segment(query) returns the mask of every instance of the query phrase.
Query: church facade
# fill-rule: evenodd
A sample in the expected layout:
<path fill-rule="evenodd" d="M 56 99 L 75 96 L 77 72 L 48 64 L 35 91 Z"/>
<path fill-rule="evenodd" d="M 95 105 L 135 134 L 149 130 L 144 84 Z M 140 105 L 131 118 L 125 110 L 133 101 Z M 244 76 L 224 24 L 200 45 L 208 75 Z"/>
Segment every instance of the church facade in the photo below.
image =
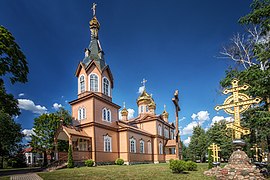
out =
<path fill-rule="evenodd" d="M 104 55 L 98 35 L 100 25 L 94 12 L 94 15 L 90 22 L 91 39 L 89 47 L 85 49 L 85 58 L 79 63 L 75 74 L 78 81 L 78 98 L 70 102 L 72 108 L 73 126 L 67 126 L 61 125 L 55 135 L 55 144 L 57 144 L 57 140 L 66 140 L 72 145 L 74 161 L 83 161 L 88 159 L 92 159 L 98 164 L 111 164 L 118 158 L 124 159 L 125 164 L 142 163 L 157 163 L 166 161 L 177 158 L 176 153 L 176 148 L 180 148 L 176 142 L 175 133 L 175 125 L 168 121 L 168 114 L 165 109 L 160 115 L 156 114 L 156 105 L 152 96 L 147 93 L 146 89 L 140 94 L 137 100 L 138 111 L 138 116 L 128 120 L 128 112 L 125 106 L 120 110 L 121 107 L 113 102 L 112 97 L 112 93 L 114 86 L 114 82 L 113 75 L 108 64 L 105 61 Z M 67 159 L 67 152 L 58 152 L 56 147 L 56 158 L 60 160 Z M 121 113 L 121 117 L 119 117 L 119 110 Z"/>

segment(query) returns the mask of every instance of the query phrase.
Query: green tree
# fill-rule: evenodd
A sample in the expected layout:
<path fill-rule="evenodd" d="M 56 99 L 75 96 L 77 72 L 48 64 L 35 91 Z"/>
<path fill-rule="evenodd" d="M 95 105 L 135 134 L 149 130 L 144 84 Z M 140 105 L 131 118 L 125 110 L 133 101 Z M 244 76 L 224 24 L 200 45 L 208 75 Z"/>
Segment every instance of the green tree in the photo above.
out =
<path fill-rule="evenodd" d="M 213 159 L 212 155 L 214 154 L 212 152 L 209 148 L 208 151 L 208 169 L 214 168 L 213 167 Z"/>
<path fill-rule="evenodd" d="M 204 129 L 200 126 L 199 125 L 193 128 L 193 136 L 192 134 L 191 139 L 188 149 L 189 147 L 190 154 L 193 161 L 198 160 L 199 158 L 200 162 L 205 162 L 205 155 L 207 151 L 206 152 L 207 147 L 206 136 Z"/>
<path fill-rule="evenodd" d="M 70 125 L 72 122 L 72 118 L 66 109 L 60 108 L 57 112 L 49 114 L 43 114 L 38 117 L 34 119 L 34 125 L 33 127 L 35 135 L 32 135 L 32 139 L 30 143 L 33 148 L 37 151 L 42 151 L 44 154 L 44 166 L 48 165 L 47 164 L 47 153 L 51 153 L 51 157 L 53 156 L 52 151 L 54 147 L 54 136 L 56 132 L 56 131 L 60 125 L 62 118 L 64 126 L 65 125 Z"/>
<path fill-rule="evenodd" d="M 72 152 L 73 150 L 72 149 L 72 145 L 69 145 L 68 154 L 68 158 L 67 167 L 69 168 L 73 168 L 74 166 L 74 164 Z"/>
<path fill-rule="evenodd" d="M 4 168 L 3 167 L 4 158 L 8 156 L 17 148 L 19 144 L 17 143 L 21 142 L 23 136 L 21 132 L 21 125 L 17 123 L 13 120 L 11 116 L 6 113 L 3 113 L 3 111 L 0 111 L 0 154 L 1 157 L 0 168 Z"/>
<path fill-rule="evenodd" d="M 207 147 L 208 147 L 213 143 L 217 144 L 221 149 L 220 156 L 222 158 L 227 162 L 232 152 L 232 138 L 228 136 L 227 135 L 228 131 L 226 129 L 226 121 L 224 120 L 221 121 L 213 124 L 206 133 L 207 137 Z M 228 135 L 230 135 L 229 133 Z"/>

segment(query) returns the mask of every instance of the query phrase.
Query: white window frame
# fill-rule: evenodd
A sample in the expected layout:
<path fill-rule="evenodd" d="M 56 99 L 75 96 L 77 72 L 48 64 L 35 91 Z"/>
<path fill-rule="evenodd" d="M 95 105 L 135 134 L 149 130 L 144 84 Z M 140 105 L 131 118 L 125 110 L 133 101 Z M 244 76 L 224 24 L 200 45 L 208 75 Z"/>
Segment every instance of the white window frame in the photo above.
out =
<path fill-rule="evenodd" d="M 158 128 L 158 135 L 162 136 L 162 127 L 159 123 Z"/>
<path fill-rule="evenodd" d="M 106 96 L 110 96 L 110 82 L 108 78 L 107 77 L 103 77 L 102 80 L 102 90 L 103 94 L 108 95 Z M 107 88 L 108 92 L 105 93 L 105 84 L 104 86 L 105 82 L 105 78 L 108 82 L 108 90 Z"/>
<path fill-rule="evenodd" d="M 78 147 L 79 151 L 88 151 L 87 145 L 87 141 L 84 139 L 79 139 L 78 143 Z"/>
<path fill-rule="evenodd" d="M 104 136 L 104 152 L 112 152 L 112 139 L 109 135 L 105 135 L 107 136 Z"/>
<path fill-rule="evenodd" d="M 112 117 L 111 116 L 111 110 L 109 109 L 107 109 L 107 121 L 110 122 L 111 122 Z"/>
<path fill-rule="evenodd" d="M 79 86 L 79 93 L 82 93 L 86 91 L 86 87 L 85 86 L 86 86 L 85 79 L 85 75 L 83 74 L 81 75 L 80 75 L 78 80 Z M 81 82 L 83 82 L 84 86 L 84 87 L 82 91 L 82 86 Z M 81 81 L 81 79 L 83 76 L 83 81 Z"/>
<path fill-rule="evenodd" d="M 140 140 L 140 153 L 145 153 L 144 141 L 142 140 Z"/>
<path fill-rule="evenodd" d="M 102 110 L 102 119 L 103 121 L 112 122 L 112 118 L 111 111 L 110 109 L 104 107 Z"/>
<path fill-rule="evenodd" d="M 96 92 L 99 92 L 99 76 L 95 73 L 90 73 L 89 76 L 89 91 Z M 91 86 L 91 75 L 93 75 L 97 77 L 97 88 L 96 90 L 94 86 L 93 89 L 95 91 L 92 91 Z"/>
<path fill-rule="evenodd" d="M 148 154 L 152 154 L 152 144 L 149 140 L 148 143 Z"/>
<path fill-rule="evenodd" d="M 132 153 L 136 153 L 136 139 L 132 138 L 130 140 L 130 152 Z M 133 143 L 133 144 L 132 145 L 132 143 Z M 133 146 L 135 147 L 132 147 Z"/>
<path fill-rule="evenodd" d="M 163 154 L 163 145 L 161 141 L 159 144 L 159 154 Z"/>
<path fill-rule="evenodd" d="M 86 109 L 84 107 L 80 107 L 78 110 L 78 120 L 81 120 L 86 119 Z"/>

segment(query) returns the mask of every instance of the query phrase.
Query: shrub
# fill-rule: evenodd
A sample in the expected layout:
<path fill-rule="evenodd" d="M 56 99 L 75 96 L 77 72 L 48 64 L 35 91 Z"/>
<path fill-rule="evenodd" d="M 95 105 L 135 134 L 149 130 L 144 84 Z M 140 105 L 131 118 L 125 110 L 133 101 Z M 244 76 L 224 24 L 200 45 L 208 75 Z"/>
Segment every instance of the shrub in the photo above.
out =
<path fill-rule="evenodd" d="M 182 160 L 171 160 L 170 163 L 170 169 L 172 169 L 172 172 L 176 173 L 180 173 L 184 171 L 185 169 L 186 171 L 186 162 Z"/>
<path fill-rule="evenodd" d="M 209 148 L 208 153 L 208 169 L 214 168 L 213 167 L 213 163 L 212 152 Z"/>
<path fill-rule="evenodd" d="M 74 167 L 74 163 L 72 153 L 72 147 L 73 146 L 69 145 L 68 154 L 68 158 L 67 167 L 69 168 L 73 168 Z"/>
<path fill-rule="evenodd" d="M 187 161 L 186 163 L 186 167 L 188 171 L 196 171 L 197 169 L 197 164 L 195 162 L 191 161 Z"/>
<path fill-rule="evenodd" d="M 94 161 L 91 159 L 87 159 L 89 160 L 85 160 L 85 166 L 90 167 L 94 166 Z"/>
<path fill-rule="evenodd" d="M 118 158 L 115 160 L 115 164 L 118 165 L 123 165 L 124 164 L 124 160 L 120 158 Z"/>

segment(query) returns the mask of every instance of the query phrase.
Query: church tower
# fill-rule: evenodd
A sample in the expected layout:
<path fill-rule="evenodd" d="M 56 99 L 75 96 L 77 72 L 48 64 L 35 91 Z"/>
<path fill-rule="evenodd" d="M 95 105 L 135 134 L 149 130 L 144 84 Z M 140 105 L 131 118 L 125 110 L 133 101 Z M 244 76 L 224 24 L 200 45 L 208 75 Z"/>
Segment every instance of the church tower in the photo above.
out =
<path fill-rule="evenodd" d="M 96 4 L 94 3 L 92 8 L 93 12 L 93 18 L 89 21 L 90 27 L 91 37 L 89 46 L 85 49 L 84 54 L 84 58 L 79 63 L 75 74 L 78 80 L 78 99 L 70 102 L 72 109 L 72 115 L 76 122 L 75 124 L 84 124 L 99 121 L 103 123 L 117 121 L 118 119 L 118 114 L 117 112 L 120 107 L 112 102 L 112 93 L 114 81 L 113 76 L 109 67 L 106 63 L 104 55 L 99 38 L 100 23 L 99 22 L 96 15 Z"/>

